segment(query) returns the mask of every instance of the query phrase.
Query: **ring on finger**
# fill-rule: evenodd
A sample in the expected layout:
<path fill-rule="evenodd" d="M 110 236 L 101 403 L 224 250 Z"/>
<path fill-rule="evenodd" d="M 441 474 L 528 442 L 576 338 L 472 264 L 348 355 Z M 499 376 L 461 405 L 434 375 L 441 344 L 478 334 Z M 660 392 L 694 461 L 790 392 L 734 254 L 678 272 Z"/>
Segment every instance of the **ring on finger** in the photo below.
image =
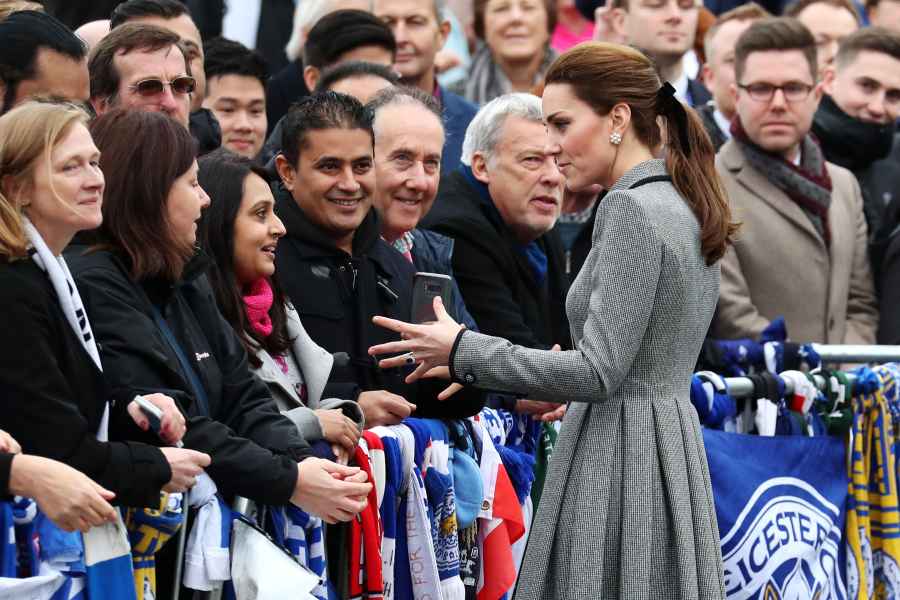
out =
<path fill-rule="evenodd" d="M 401 356 L 403 357 L 406 365 L 414 365 L 416 362 L 416 360 L 414 355 L 415 354 L 411 351 Z"/>

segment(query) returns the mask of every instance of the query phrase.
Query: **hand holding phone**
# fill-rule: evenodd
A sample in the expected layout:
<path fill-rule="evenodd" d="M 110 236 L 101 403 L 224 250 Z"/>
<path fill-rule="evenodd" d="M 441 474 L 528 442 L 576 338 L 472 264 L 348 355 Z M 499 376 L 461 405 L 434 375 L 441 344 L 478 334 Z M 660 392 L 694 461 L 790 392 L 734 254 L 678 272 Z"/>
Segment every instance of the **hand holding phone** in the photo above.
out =
<path fill-rule="evenodd" d="M 452 279 L 449 275 L 423 272 L 418 272 L 414 275 L 411 319 L 413 323 L 418 324 L 433 322 L 437 321 L 433 306 L 434 296 L 440 296 L 445 306 L 450 306 Z"/>

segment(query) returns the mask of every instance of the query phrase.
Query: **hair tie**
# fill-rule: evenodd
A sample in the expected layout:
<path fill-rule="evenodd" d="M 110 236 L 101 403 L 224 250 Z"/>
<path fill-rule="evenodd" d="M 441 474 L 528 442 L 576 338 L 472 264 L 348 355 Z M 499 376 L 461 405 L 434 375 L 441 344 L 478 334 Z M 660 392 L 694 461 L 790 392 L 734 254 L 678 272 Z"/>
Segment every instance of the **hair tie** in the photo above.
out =
<path fill-rule="evenodd" d="M 688 126 L 688 117 L 687 112 L 683 104 L 675 95 L 675 88 L 668 82 L 664 82 L 657 92 L 657 114 L 664 116 L 671 121 L 675 122 L 682 149 L 685 156 L 690 156 L 691 148 L 689 143 Z"/>

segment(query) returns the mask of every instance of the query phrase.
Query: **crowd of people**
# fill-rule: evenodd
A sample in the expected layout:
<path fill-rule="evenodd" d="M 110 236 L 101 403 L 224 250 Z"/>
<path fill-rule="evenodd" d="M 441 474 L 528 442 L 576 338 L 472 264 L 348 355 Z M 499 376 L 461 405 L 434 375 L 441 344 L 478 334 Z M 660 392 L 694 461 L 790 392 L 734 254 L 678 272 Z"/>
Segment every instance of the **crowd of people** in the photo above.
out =
<path fill-rule="evenodd" d="M 185 492 L 207 475 L 224 498 L 244 497 L 262 505 L 293 505 L 326 521 L 330 562 L 346 550 L 341 525 L 364 510 L 374 484 L 352 459 L 364 431 L 414 418 L 460 420 L 491 406 L 563 426 L 515 597 L 649 597 L 651 589 L 682 598 L 724 598 L 715 521 L 699 426 L 686 392 L 703 340 L 757 338 L 781 316 L 791 341 L 842 344 L 900 343 L 900 1 L 796 0 L 790 5 L 658 0 L 579 1 L 519 0 L 301 0 L 281 35 L 287 50 L 271 47 L 272 8 L 207 7 L 175 0 L 126 0 L 89 17 L 53 3 L 1 0 L 0 10 L 0 382 L 5 404 L 0 426 L 0 481 L 9 495 L 30 497 L 60 528 L 83 531 L 119 519 L 116 507 L 158 507 L 161 493 Z M 449 275 L 449 294 L 435 304 L 436 324 L 411 324 L 416 272 Z M 157 589 L 172 589 L 177 546 L 168 544 L 156 556 Z M 140 402 L 151 402 L 163 416 L 153 424 Z M 585 487 L 609 501 L 585 502 Z"/>

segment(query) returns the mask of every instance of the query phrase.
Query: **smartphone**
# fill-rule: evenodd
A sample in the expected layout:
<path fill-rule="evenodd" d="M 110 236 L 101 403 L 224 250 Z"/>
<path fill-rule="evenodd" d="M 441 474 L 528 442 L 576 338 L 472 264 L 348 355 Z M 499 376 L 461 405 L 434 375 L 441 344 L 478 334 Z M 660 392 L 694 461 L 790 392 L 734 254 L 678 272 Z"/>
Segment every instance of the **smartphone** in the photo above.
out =
<path fill-rule="evenodd" d="M 154 433 L 159 434 L 161 427 L 161 423 L 163 415 L 163 411 L 141 395 L 135 395 L 134 400 L 146 418 L 148 419 L 150 428 Z M 179 441 L 174 445 L 177 447 L 183 447 L 183 443 Z"/>
<path fill-rule="evenodd" d="M 414 282 L 412 302 L 412 322 L 418 324 L 437 321 L 433 306 L 433 298 L 440 295 L 445 306 L 449 306 L 452 280 L 449 275 L 423 272 L 417 272 L 414 276 Z"/>

